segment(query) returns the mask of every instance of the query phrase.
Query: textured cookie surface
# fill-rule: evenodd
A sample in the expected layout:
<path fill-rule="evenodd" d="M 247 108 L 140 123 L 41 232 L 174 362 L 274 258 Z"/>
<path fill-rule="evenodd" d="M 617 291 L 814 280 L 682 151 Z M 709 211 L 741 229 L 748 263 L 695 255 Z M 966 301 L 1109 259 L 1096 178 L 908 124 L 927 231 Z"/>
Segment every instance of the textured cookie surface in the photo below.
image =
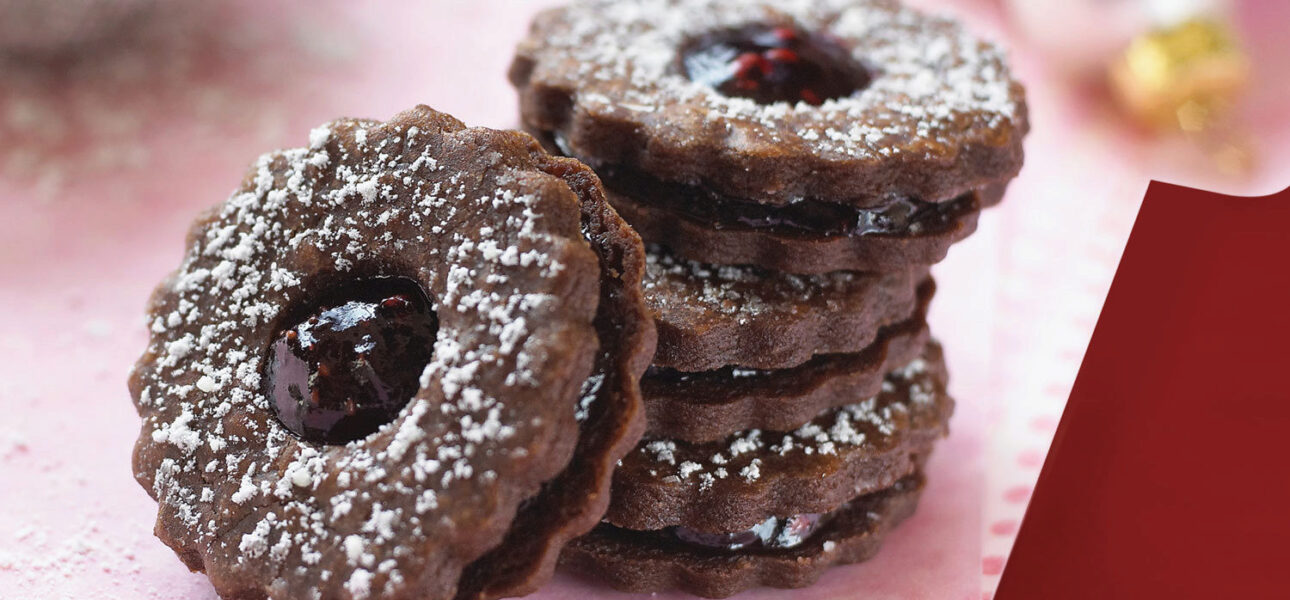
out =
<path fill-rule="evenodd" d="M 385 123 L 341 119 L 311 131 L 308 147 L 263 155 L 234 194 L 195 222 L 181 267 L 157 289 L 149 306 L 152 339 L 129 380 L 143 422 L 134 455 L 135 477 L 160 504 L 156 533 L 191 569 L 204 571 L 225 598 L 452 598 L 463 570 L 503 540 L 521 504 L 566 467 L 577 443 L 579 393 L 594 374 L 601 265 L 582 234 L 580 196 L 548 168 L 550 160 L 527 135 L 465 127 L 450 117 L 420 106 Z M 416 392 L 376 431 L 344 443 L 308 442 L 288 430 L 265 351 L 278 339 L 296 340 L 291 322 L 333 289 L 395 278 L 421 290 L 435 315 L 429 364 L 411 375 Z M 369 343 L 358 345 L 356 368 L 367 364 Z M 321 406 L 306 393 L 299 406 L 307 412 Z"/>
<path fill-rule="evenodd" d="M 647 438 L 621 462 L 614 476 L 613 498 L 605 520 L 616 526 L 637 530 L 654 530 L 677 525 L 704 532 L 741 531 L 774 516 L 829 512 L 854 497 L 883 488 L 912 473 L 946 431 L 954 403 L 945 392 L 946 372 L 939 346 L 931 342 L 923 356 L 889 374 L 879 394 L 827 412 L 794 431 L 780 432 L 745 430 L 717 442 L 689 443 L 659 438 Z"/>
<path fill-rule="evenodd" d="M 691 442 L 710 442 L 723 439 L 735 432 L 752 429 L 783 431 L 796 429 L 815 418 L 822 412 L 878 393 L 886 374 L 918 358 L 930 336 L 925 321 L 926 308 L 932 297 L 934 284 L 929 278 L 920 288 L 917 310 L 906 320 L 880 329 L 874 342 L 860 352 L 851 354 L 820 355 L 799 366 L 787 369 L 763 370 L 729 367 L 710 371 L 690 373 L 668 369 L 651 368 L 641 382 L 649 419 L 648 436 Z"/>
<path fill-rule="evenodd" d="M 753 587 L 799 588 L 812 585 L 830 566 L 860 562 L 872 558 L 889 531 L 913 513 L 923 487 L 922 474 L 914 474 L 882 490 L 854 499 L 830 517 L 829 521 L 802 544 L 791 549 L 736 551 L 698 547 L 679 540 L 665 531 L 634 531 L 603 524 L 587 535 L 574 541 L 561 555 L 561 564 L 565 569 L 603 581 L 622 592 L 649 593 L 675 589 L 710 598 L 722 598 Z"/>
<path fill-rule="evenodd" d="M 882 205 L 894 195 L 939 202 L 1016 175 L 1022 161 L 1021 139 L 1028 128 L 1023 89 L 1013 80 L 1001 50 L 968 34 L 953 20 L 924 15 L 887 0 L 584 0 L 540 15 L 518 50 L 509 76 L 519 91 L 525 128 L 560 138 L 573 155 L 597 168 L 625 165 L 671 181 L 697 185 L 731 196 L 778 205 L 816 199 L 866 206 Z M 761 101 L 728 93 L 687 75 L 684 53 L 698 42 L 752 25 L 834 40 L 867 75 L 851 92 L 818 102 Z"/>
<path fill-rule="evenodd" d="M 716 265 L 677 259 L 660 247 L 651 247 L 644 282 L 647 302 L 659 328 L 659 347 L 653 361 L 654 366 L 690 372 L 711 370 L 730 365 L 761 369 L 780 369 L 802 364 L 817 354 L 857 352 L 871 343 L 880 327 L 911 317 L 917 303 L 915 288 L 927 273 L 923 269 L 876 273 L 835 272 L 816 276 L 791 275 L 747 266 Z"/>

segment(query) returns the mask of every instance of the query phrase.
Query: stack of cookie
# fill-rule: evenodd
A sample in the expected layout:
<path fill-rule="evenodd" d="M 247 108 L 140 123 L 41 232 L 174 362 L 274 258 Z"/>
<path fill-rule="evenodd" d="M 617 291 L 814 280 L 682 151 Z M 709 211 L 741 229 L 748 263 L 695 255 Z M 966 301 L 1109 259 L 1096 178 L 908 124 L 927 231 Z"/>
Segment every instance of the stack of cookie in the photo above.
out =
<path fill-rule="evenodd" d="M 997 48 L 969 35 L 955 22 L 921 14 L 882 0 L 630 0 L 587 0 L 538 16 L 512 67 L 525 127 L 554 151 L 589 163 L 604 181 L 611 202 L 649 245 L 644 291 L 659 330 L 658 352 L 642 383 L 649 423 L 646 437 L 615 471 L 612 502 L 603 524 L 564 550 L 561 562 L 629 591 L 681 590 L 718 598 L 755 585 L 798 587 L 811 583 L 828 565 L 865 560 L 888 530 L 911 513 L 923 486 L 922 468 L 952 413 L 941 349 L 930 337 L 924 317 L 935 288 L 927 269 L 973 230 L 980 210 L 997 202 L 1022 164 L 1021 140 L 1028 128 L 1024 96 Z"/>

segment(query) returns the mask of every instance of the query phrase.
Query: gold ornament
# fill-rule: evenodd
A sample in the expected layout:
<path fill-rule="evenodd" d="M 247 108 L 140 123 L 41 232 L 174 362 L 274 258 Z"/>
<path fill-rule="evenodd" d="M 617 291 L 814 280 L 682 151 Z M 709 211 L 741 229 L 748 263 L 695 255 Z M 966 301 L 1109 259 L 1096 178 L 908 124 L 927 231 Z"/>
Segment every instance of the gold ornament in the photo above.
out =
<path fill-rule="evenodd" d="M 1110 80 L 1113 93 L 1125 111 L 1140 124 L 1158 131 L 1179 131 L 1186 135 L 1220 172 L 1236 176 L 1248 174 L 1255 166 L 1256 158 L 1251 141 L 1231 116 L 1233 106 L 1246 89 L 1251 70 L 1248 58 L 1237 42 L 1235 32 L 1221 21 L 1211 18 L 1197 17 L 1172 26 L 1150 31 L 1135 38 L 1120 57 L 1110 65 Z"/>
<path fill-rule="evenodd" d="M 1112 63 L 1110 73 L 1113 91 L 1121 105 L 1139 122 L 1152 128 L 1175 129 L 1193 133 L 1205 130 L 1218 121 L 1244 90 L 1249 78 L 1250 66 L 1246 55 L 1236 42 L 1234 32 L 1222 22 L 1209 18 L 1195 18 L 1170 27 L 1150 31 L 1134 39 L 1120 57 Z"/>

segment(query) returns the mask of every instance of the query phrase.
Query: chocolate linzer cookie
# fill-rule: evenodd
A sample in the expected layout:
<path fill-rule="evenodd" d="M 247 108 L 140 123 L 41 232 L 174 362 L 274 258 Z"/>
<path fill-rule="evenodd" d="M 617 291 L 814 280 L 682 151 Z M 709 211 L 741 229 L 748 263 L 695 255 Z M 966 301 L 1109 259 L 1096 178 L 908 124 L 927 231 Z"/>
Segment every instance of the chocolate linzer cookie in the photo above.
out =
<path fill-rule="evenodd" d="M 619 173 L 693 186 L 697 195 L 710 194 L 752 204 L 884 207 L 896 201 L 945 202 L 1013 177 L 1022 165 L 1022 138 L 1029 127 L 1023 89 L 1012 77 L 1001 50 L 969 34 L 954 20 L 924 15 L 887 0 L 815 0 L 787 3 L 765 0 L 583 0 L 541 14 L 518 49 L 509 76 L 519 92 L 524 127 L 558 142 L 571 154 L 616 179 Z M 669 199 L 633 195 L 639 203 L 656 203 Z M 737 219 L 740 214 L 735 206 L 720 209 Z M 610 184 L 620 194 L 634 191 Z"/>
<path fill-rule="evenodd" d="M 660 247 L 650 246 L 644 282 L 646 300 L 659 329 L 659 342 L 653 366 L 688 372 L 707 371 L 731 365 L 760 369 L 781 369 L 800 365 L 818 354 L 857 352 L 870 344 L 880 327 L 909 318 L 917 306 L 916 287 L 926 276 L 926 269 L 906 269 L 884 273 L 835 272 L 812 276 L 793 275 L 749 266 L 716 265 L 678 259 Z"/>
<path fill-rule="evenodd" d="M 880 328 L 874 342 L 859 353 L 820 355 L 799 366 L 787 369 L 763 370 L 731 367 L 696 373 L 653 367 L 640 382 L 649 421 L 647 436 L 698 443 L 722 440 L 732 432 L 754 429 L 776 431 L 793 430 L 814 419 L 823 411 L 853 402 L 857 398 L 867 398 L 879 392 L 887 373 L 919 357 L 929 338 L 925 317 L 935 287 L 930 277 L 919 289 L 918 309 L 906 321 Z"/>
<path fill-rule="evenodd" d="M 656 531 L 636 531 L 603 524 L 566 547 L 559 560 L 565 569 L 601 580 L 620 591 L 646 593 L 675 589 L 710 598 L 722 598 L 759 585 L 780 588 L 798 588 L 812 585 L 829 566 L 861 562 L 873 557 L 888 532 L 913 513 L 925 483 L 921 472 L 903 478 L 889 487 L 856 498 L 826 514 L 794 515 L 784 519 L 772 518 L 742 533 L 722 535 L 688 533 L 678 528 Z"/>
<path fill-rule="evenodd" d="M 837 271 L 896 271 L 934 264 L 945 257 L 951 245 L 974 233 L 981 210 L 1000 202 L 1006 189 L 1006 182 L 966 193 L 950 201 L 934 203 L 901 198 L 881 208 L 860 209 L 806 202 L 785 207 L 757 207 L 750 211 L 727 213 L 718 208 L 724 204 L 686 195 L 664 196 L 672 201 L 656 202 L 638 200 L 639 196 L 608 188 L 610 201 L 648 242 L 665 245 L 678 256 L 721 264 L 753 264 L 790 273 L 821 274 Z M 614 181 L 609 171 L 601 169 L 608 187 Z"/>
<path fill-rule="evenodd" d="M 947 377 L 940 347 L 930 342 L 922 356 L 888 375 L 878 395 L 826 412 L 796 430 L 781 432 L 743 430 L 716 442 L 690 443 L 664 438 L 646 438 L 620 462 L 614 477 L 612 502 L 604 520 L 617 527 L 644 531 L 675 527 L 707 533 L 741 532 L 772 517 L 832 511 L 850 499 L 887 487 L 913 472 L 945 432 L 954 402 L 944 391 Z"/>
<path fill-rule="evenodd" d="M 639 371 L 652 339 L 641 300 L 620 292 L 610 304 L 599 301 L 604 289 L 630 288 L 643 269 L 642 248 L 588 183 L 595 177 L 571 161 L 550 158 L 527 135 L 466 127 L 449 117 L 422 106 L 383 122 L 340 119 L 311 131 L 310 146 L 263 155 L 234 194 L 194 223 L 181 267 L 158 288 L 149 304 L 152 338 L 129 381 L 143 424 L 134 457 L 135 477 L 160 504 L 156 533 L 191 569 L 205 571 L 224 598 L 453 598 L 464 570 L 478 577 L 492 565 L 522 565 L 523 573 L 499 578 L 496 587 L 462 587 L 471 598 L 528 590 L 547 572 L 560 543 L 594 525 L 609 468 L 642 425 L 629 374 Z M 535 522 L 525 507 L 546 505 L 556 498 L 544 484 L 558 480 L 588 492 L 524 535 L 512 530 Z M 579 438 L 580 421 L 603 432 L 603 441 Z M 531 536 L 511 557 L 498 543 Z"/>

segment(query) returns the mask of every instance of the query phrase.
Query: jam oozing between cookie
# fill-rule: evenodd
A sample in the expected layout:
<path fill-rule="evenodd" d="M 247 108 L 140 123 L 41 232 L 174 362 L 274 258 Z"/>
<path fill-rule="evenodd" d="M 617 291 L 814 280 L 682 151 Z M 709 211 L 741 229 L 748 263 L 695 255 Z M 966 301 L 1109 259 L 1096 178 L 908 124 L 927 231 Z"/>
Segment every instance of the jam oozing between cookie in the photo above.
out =
<path fill-rule="evenodd" d="M 862 208 L 826 201 L 808 199 L 784 206 L 773 206 L 733 198 L 712 192 L 698 186 L 662 181 L 629 168 L 607 165 L 598 169 L 602 179 L 610 189 L 720 230 L 759 230 L 783 235 L 807 237 L 820 236 L 911 235 L 937 233 L 951 228 L 966 215 L 980 208 L 974 193 L 968 193 L 948 201 L 932 202 L 897 196 L 878 206 Z"/>
<path fill-rule="evenodd" d="M 672 533 L 677 539 L 690 544 L 711 548 L 729 550 L 738 550 L 754 548 L 771 549 L 786 549 L 798 546 L 815 533 L 823 523 L 825 515 L 814 513 L 783 517 L 771 517 L 746 530 L 728 533 L 708 533 L 684 527 L 674 527 Z"/>
<path fill-rule="evenodd" d="M 266 381 L 273 410 L 283 425 L 306 442 L 341 444 L 367 436 L 393 419 L 419 389 L 419 377 L 432 356 L 438 321 L 424 292 L 414 281 L 398 278 L 379 278 L 355 282 L 330 291 L 314 309 L 280 332 L 270 347 L 266 371 Z"/>
<path fill-rule="evenodd" d="M 695 38 L 683 45 L 679 59 L 682 72 L 691 80 L 708 85 L 726 95 L 749 98 L 763 104 L 779 102 L 821 104 L 826 100 L 844 97 L 867 86 L 871 79 L 869 72 L 855 60 L 841 42 L 826 34 L 812 34 L 793 27 L 758 24 L 715 31 Z"/>

